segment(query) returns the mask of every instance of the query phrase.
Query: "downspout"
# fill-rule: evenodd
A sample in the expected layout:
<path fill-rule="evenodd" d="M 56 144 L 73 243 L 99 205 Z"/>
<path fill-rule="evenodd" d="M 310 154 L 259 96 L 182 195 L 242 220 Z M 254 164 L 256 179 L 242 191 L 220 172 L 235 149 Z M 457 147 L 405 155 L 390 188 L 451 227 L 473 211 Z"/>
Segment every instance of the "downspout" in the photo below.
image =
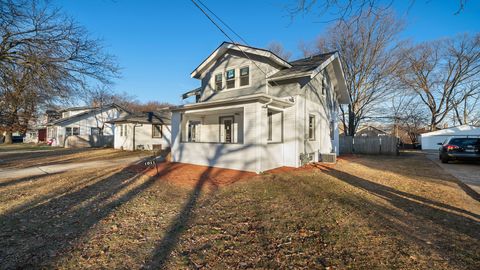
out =
<path fill-rule="evenodd" d="M 272 102 L 273 104 L 273 98 L 270 98 L 270 99 L 263 107 L 268 109 L 268 104 L 269 106 Z"/>
<path fill-rule="evenodd" d="M 133 151 L 134 151 L 136 150 L 135 139 L 136 128 L 138 123 L 134 123 L 132 133 L 133 131 Z"/>

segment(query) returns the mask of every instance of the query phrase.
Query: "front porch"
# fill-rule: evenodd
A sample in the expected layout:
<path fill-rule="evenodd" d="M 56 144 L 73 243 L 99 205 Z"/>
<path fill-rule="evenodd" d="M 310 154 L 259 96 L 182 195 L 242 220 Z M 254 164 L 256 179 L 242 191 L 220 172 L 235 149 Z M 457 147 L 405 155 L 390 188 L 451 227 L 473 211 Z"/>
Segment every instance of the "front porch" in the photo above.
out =
<path fill-rule="evenodd" d="M 285 165 L 284 160 L 284 123 L 285 105 L 291 107 L 293 103 L 282 101 L 274 102 L 268 99 L 260 101 L 256 100 L 252 102 L 229 105 L 223 105 L 204 107 L 202 103 L 190 105 L 191 109 L 178 110 L 173 112 L 172 121 L 172 140 L 174 144 L 172 148 L 172 160 L 178 162 L 256 172 L 260 172 Z"/>

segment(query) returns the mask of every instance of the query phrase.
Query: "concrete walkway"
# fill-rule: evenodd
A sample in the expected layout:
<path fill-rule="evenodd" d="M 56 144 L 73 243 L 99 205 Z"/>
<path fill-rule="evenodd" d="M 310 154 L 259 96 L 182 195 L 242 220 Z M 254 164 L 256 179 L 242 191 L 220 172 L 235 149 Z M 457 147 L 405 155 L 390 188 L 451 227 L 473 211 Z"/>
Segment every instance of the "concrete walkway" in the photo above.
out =
<path fill-rule="evenodd" d="M 0 179 L 19 178 L 34 176 L 45 174 L 59 173 L 67 171 L 76 169 L 103 168 L 112 167 L 122 165 L 128 165 L 137 163 L 143 161 L 144 157 L 130 157 L 126 158 L 107 160 L 93 161 L 73 163 L 59 164 L 55 164 L 43 166 L 38 166 L 26 168 L 16 169 L 0 169 Z"/>
<path fill-rule="evenodd" d="M 438 155 L 438 151 L 425 151 L 426 156 L 431 160 L 437 164 L 447 172 L 452 175 L 460 181 L 467 185 L 479 194 L 480 194 L 480 163 L 469 163 L 463 162 L 447 163 L 443 163 L 439 160 Z"/>

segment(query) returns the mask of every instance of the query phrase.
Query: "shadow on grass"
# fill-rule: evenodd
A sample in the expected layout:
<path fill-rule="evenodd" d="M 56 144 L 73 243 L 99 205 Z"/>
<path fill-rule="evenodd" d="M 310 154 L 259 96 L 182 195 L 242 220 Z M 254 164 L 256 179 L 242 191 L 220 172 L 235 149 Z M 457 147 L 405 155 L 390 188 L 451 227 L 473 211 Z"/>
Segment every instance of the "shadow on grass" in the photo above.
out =
<path fill-rule="evenodd" d="M 131 200 L 154 183 L 156 178 L 141 178 L 142 173 L 135 173 L 125 168 L 118 172 L 78 189 L 71 188 L 75 191 L 50 195 L 50 198 L 44 198 L 40 201 L 34 201 L 20 206 L 0 216 L 0 254 L 1 268 L 11 269 L 34 268 L 47 268 L 53 264 L 57 257 L 61 256 L 78 241 L 94 226 L 118 207 Z M 168 168 L 159 174 L 168 173 Z"/>
<path fill-rule="evenodd" d="M 420 218 L 432 221 L 433 223 L 461 234 L 467 235 L 473 239 L 480 240 L 480 215 L 449 205 L 439 202 L 434 201 L 412 194 L 408 193 L 386 186 L 331 168 L 325 169 L 322 170 L 329 175 L 334 177 L 339 180 L 368 192 L 389 202 L 395 207 Z"/>
<path fill-rule="evenodd" d="M 23 183 L 28 182 L 39 180 L 44 177 L 47 176 L 52 176 L 60 173 L 50 173 L 48 174 L 44 174 L 19 178 L 14 179 L 6 181 L 0 182 L 0 188 L 4 188 L 15 185 Z"/>

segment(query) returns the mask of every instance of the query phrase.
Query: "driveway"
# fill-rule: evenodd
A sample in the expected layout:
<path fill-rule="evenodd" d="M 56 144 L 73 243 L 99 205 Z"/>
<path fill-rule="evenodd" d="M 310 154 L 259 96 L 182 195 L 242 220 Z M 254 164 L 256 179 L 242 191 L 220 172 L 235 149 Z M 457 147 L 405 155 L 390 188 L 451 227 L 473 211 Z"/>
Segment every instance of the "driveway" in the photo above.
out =
<path fill-rule="evenodd" d="M 439 160 L 437 151 L 425 151 L 426 156 L 450 174 L 462 182 L 466 184 L 475 191 L 480 194 L 480 163 L 468 163 L 464 162 L 446 163 L 448 164 L 443 163 Z"/>

